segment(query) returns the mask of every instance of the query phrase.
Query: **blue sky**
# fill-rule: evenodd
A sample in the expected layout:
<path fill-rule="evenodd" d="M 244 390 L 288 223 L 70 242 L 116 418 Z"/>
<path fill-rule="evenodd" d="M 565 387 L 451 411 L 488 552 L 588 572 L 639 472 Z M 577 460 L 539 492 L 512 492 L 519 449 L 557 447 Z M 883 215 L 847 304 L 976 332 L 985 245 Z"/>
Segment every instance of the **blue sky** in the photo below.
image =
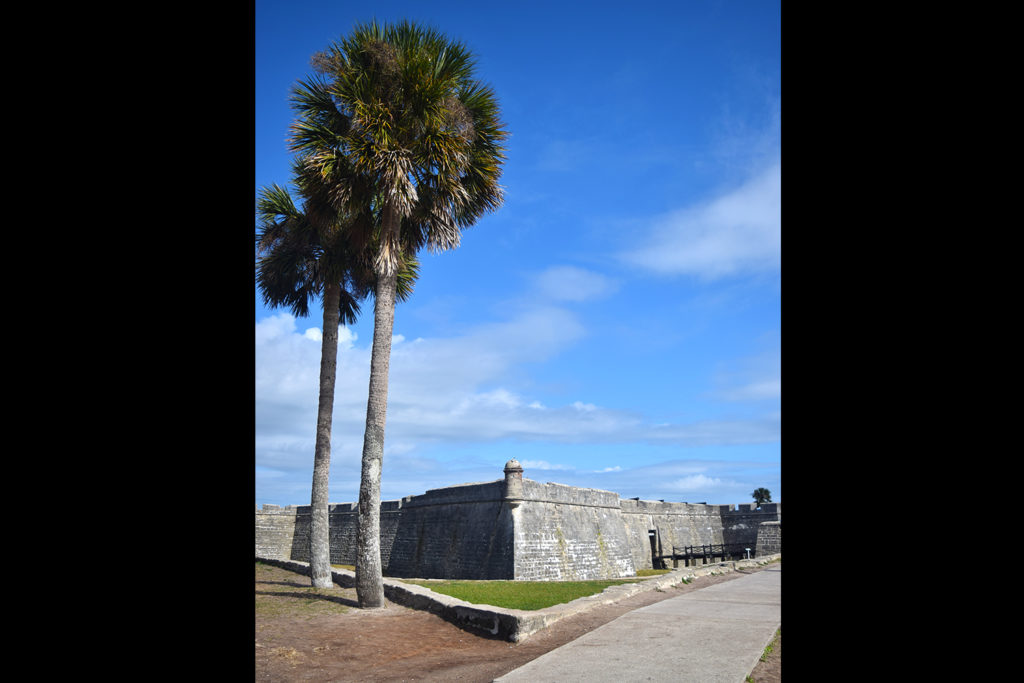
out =
<path fill-rule="evenodd" d="M 362 21 L 413 19 L 466 43 L 478 58 L 478 77 L 494 86 L 508 131 L 504 206 L 465 232 L 458 250 L 435 255 L 424 252 L 415 296 L 396 308 L 382 492 L 387 500 L 447 485 L 497 480 L 507 459 L 518 458 L 527 478 L 614 491 L 625 497 L 720 504 L 751 502 L 750 492 L 764 486 L 781 502 L 781 19 L 779 2 L 718 1 L 623 3 L 516 3 L 498 6 L 455 2 L 257 2 L 255 6 L 255 192 L 264 185 L 289 183 L 289 88 L 310 72 L 309 57 Z M 255 293 L 255 502 L 283 505 L 309 503 L 315 434 L 322 309 L 297 320 L 285 309 L 265 309 Z M 341 330 L 333 429 L 330 501 L 357 501 L 373 319 L 370 299 L 359 322 Z"/>

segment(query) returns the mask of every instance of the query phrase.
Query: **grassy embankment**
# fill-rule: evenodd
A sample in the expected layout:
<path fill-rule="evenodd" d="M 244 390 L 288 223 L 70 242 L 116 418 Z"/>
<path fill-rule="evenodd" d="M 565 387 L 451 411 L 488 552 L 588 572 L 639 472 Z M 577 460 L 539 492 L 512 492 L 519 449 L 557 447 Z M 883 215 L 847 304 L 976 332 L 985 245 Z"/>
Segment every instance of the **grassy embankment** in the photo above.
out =
<path fill-rule="evenodd" d="M 455 580 L 450 581 L 399 579 L 405 582 L 425 587 L 433 591 L 461 599 L 474 604 L 483 604 L 512 609 L 535 610 L 571 601 L 583 597 L 599 593 L 609 586 L 636 582 L 635 578 L 607 580 L 573 581 L 481 581 Z M 668 570 L 638 570 L 637 577 L 652 576 L 667 573 Z M 331 565 L 336 568 L 342 568 L 355 571 L 352 565 Z"/>
<path fill-rule="evenodd" d="M 635 577 L 624 579 L 575 581 L 444 581 L 402 580 L 408 583 L 424 586 L 433 591 L 461 599 L 474 604 L 483 604 L 512 609 L 537 610 L 558 604 L 567 603 L 578 598 L 596 594 L 611 586 L 637 582 Z M 637 574 L 643 577 L 666 572 L 664 570 L 643 570 Z"/>

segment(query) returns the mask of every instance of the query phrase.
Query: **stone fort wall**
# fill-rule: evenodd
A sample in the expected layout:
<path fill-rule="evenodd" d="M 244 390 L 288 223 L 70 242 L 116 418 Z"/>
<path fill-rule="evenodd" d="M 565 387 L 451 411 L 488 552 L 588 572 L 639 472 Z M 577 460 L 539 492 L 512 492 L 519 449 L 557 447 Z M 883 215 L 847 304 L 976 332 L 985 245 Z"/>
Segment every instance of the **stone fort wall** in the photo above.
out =
<path fill-rule="evenodd" d="M 616 493 L 524 479 L 518 463 L 510 460 L 503 480 L 433 489 L 421 495 L 381 503 L 381 557 L 384 574 L 396 577 L 540 580 L 580 580 L 634 576 L 638 569 L 652 568 L 652 544 L 657 555 L 670 553 L 674 547 L 742 543 L 751 549 L 752 556 L 781 552 L 781 504 L 716 505 L 623 499 Z M 263 558 L 309 561 L 310 506 L 265 506 L 256 512 L 256 555 Z M 329 505 L 331 564 L 355 564 L 357 507 L 353 502 Z"/>
<path fill-rule="evenodd" d="M 514 523 L 514 578 L 520 580 L 581 580 L 635 575 L 635 564 L 622 518 L 618 494 L 605 491 L 579 488 L 553 483 L 542 484 L 525 478 L 522 482 L 522 501 L 513 511 Z"/>

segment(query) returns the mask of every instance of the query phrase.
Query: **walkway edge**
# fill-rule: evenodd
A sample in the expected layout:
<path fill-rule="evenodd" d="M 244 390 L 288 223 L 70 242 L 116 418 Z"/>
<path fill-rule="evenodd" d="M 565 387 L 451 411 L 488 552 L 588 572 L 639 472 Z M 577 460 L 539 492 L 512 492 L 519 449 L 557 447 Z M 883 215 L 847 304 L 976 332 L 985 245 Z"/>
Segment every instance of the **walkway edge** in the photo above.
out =
<path fill-rule="evenodd" d="M 456 625 L 469 631 L 514 642 L 518 642 L 568 616 L 582 613 L 603 605 L 614 603 L 641 592 L 667 589 L 685 580 L 710 575 L 730 573 L 738 569 L 762 566 L 782 559 L 780 553 L 747 560 L 730 561 L 696 567 L 680 568 L 663 575 L 647 578 L 641 577 L 638 583 L 610 586 L 600 593 L 539 610 L 518 610 L 470 603 L 460 599 L 434 592 L 425 587 L 389 578 L 383 578 L 385 597 L 391 601 L 409 608 L 431 612 Z M 309 576 L 309 562 L 277 559 L 256 556 L 256 561 Z M 355 586 L 354 571 L 332 568 L 332 577 L 335 583 L 347 589 Z"/>

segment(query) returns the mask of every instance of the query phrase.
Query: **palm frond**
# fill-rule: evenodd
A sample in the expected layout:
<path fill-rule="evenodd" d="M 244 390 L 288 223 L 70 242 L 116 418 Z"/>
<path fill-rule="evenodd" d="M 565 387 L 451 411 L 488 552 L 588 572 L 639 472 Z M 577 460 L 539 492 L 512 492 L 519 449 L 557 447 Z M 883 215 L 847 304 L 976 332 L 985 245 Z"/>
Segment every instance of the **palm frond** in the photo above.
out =
<path fill-rule="evenodd" d="M 407 254 L 403 256 L 400 268 L 397 273 L 396 299 L 400 302 L 405 302 L 410 299 L 414 291 L 416 281 L 418 280 L 420 273 L 420 262 L 413 256 Z"/>
<path fill-rule="evenodd" d="M 273 184 L 269 187 L 261 188 L 257 201 L 257 212 L 262 222 L 275 222 L 288 219 L 299 219 L 301 215 L 294 203 L 288 190 L 276 184 Z"/>
<path fill-rule="evenodd" d="M 276 307 L 288 307 L 296 317 L 304 317 L 308 315 L 310 301 L 320 295 L 322 284 L 316 274 L 316 265 L 310 249 L 303 248 L 295 242 L 283 242 L 258 259 L 256 267 L 256 282 L 265 305 Z"/>
<path fill-rule="evenodd" d="M 346 134 L 350 125 L 350 116 L 338 108 L 338 103 L 331 94 L 329 84 L 320 77 L 310 77 L 305 80 L 301 80 L 293 86 L 290 96 L 291 107 L 299 117 L 312 120 L 329 129 L 335 134 L 340 136 Z"/>

